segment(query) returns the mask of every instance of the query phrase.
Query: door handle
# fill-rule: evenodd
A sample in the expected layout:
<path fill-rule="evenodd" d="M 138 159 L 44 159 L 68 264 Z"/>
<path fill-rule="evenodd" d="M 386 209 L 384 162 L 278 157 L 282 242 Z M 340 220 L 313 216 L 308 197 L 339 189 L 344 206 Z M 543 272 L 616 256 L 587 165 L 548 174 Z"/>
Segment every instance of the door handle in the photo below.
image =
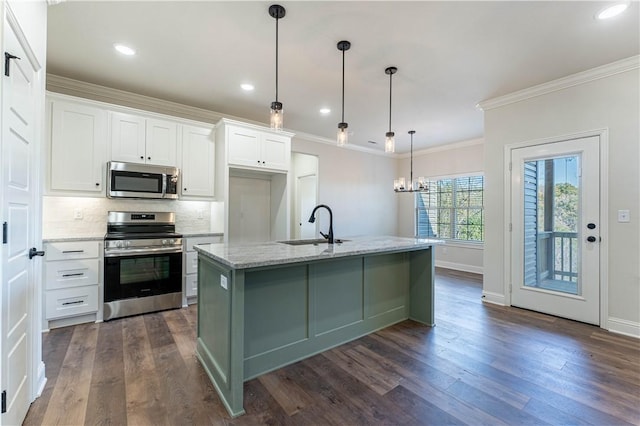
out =
<path fill-rule="evenodd" d="M 29 251 L 28 256 L 29 254 L 29 259 L 31 259 L 36 256 L 43 256 L 45 255 L 45 251 L 39 251 L 34 247 L 32 247 Z"/>
<path fill-rule="evenodd" d="M 587 239 L 588 242 L 596 242 L 596 240 L 597 240 L 595 236 L 588 236 Z"/>

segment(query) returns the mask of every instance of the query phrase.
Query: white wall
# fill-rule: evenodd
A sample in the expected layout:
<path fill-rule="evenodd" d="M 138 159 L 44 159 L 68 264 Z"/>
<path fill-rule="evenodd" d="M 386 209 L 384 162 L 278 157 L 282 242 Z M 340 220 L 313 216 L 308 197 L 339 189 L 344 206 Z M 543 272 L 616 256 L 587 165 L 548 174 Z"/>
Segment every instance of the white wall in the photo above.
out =
<path fill-rule="evenodd" d="M 440 178 L 482 173 L 484 168 L 484 148 L 482 139 L 476 139 L 425 150 L 414 153 L 413 166 L 413 174 L 414 178 L 421 176 L 434 180 Z M 483 273 L 483 252 L 482 245 L 473 245 L 453 242 L 446 245 L 436 247 L 435 253 L 437 266 L 477 273 Z M 396 194 L 398 206 L 399 236 L 413 237 L 415 233 L 415 202 L 412 193 Z M 399 159 L 399 176 L 405 177 L 408 181 L 410 173 L 410 157 Z"/>
<path fill-rule="evenodd" d="M 551 92 L 504 105 L 499 105 L 485 111 L 485 206 L 486 233 L 484 257 L 484 292 L 508 300 L 505 290 L 505 261 L 507 253 L 504 241 L 508 219 L 504 217 L 504 204 L 508 189 L 504 184 L 504 145 L 578 133 L 600 129 L 608 129 L 609 150 L 608 155 L 608 235 L 602 235 L 608 245 L 608 294 L 601 295 L 608 299 L 608 329 L 640 335 L 640 231 L 640 177 L 639 173 L 640 141 L 640 100 L 640 73 L 636 65 L 622 72 Z M 630 209 L 631 223 L 617 223 L 618 209 Z"/>
<path fill-rule="evenodd" d="M 294 136 L 292 143 L 292 151 L 318 156 L 318 174 L 319 178 L 318 203 L 328 205 L 333 212 L 335 238 L 340 238 L 367 235 L 397 235 L 397 205 L 393 188 L 393 181 L 396 170 L 396 159 L 388 156 L 373 154 L 303 139 L 299 136 Z M 326 232 L 322 225 L 320 229 Z"/>

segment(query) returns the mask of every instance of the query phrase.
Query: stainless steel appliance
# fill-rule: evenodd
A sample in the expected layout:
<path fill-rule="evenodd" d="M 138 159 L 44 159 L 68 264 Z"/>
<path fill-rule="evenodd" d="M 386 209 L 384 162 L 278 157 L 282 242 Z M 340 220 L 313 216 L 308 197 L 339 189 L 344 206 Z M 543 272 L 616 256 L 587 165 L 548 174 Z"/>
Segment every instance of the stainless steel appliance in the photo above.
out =
<path fill-rule="evenodd" d="M 107 165 L 108 174 L 107 181 L 107 196 L 110 198 L 144 198 L 167 199 L 178 199 L 178 187 L 180 175 L 179 169 L 174 167 L 152 165 L 120 162 L 109 162 Z"/>
<path fill-rule="evenodd" d="M 107 230 L 104 243 L 104 320 L 179 307 L 182 305 L 182 235 L 175 232 L 175 214 L 167 212 L 109 212 Z"/>

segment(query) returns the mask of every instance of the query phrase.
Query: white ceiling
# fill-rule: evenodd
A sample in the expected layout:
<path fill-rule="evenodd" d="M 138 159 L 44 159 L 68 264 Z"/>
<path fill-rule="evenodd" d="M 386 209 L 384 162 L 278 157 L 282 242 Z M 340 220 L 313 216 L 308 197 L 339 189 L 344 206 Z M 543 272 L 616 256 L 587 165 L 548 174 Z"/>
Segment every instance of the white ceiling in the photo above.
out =
<path fill-rule="evenodd" d="M 414 144 L 417 149 L 483 137 L 483 113 L 475 107 L 478 102 L 626 58 L 640 53 L 640 5 L 635 0 L 625 14 L 604 22 L 593 17 L 608 1 L 475 1 L 347 2 L 281 1 L 287 15 L 279 21 L 279 99 L 284 105 L 286 129 L 333 139 L 340 121 L 342 55 L 335 44 L 344 38 L 353 44 L 345 55 L 345 118 L 351 132 L 350 143 L 383 151 L 384 135 L 389 126 L 389 77 L 384 71 L 389 65 L 399 68 L 393 79 L 392 129 L 396 134 L 397 153 L 409 151 L 408 130 L 415 129 Z M 70 1 L 49 7 L 47 68 L 49 73 L 194 106 L 267 124 L 270 104 L 275 98 L 275 20 L 268 15 L 268 7 L 275 2 L 255 1 L 141 1 Z M 115 52 L 112 45 L 117 42 L 127 43 L 139 52 L 135 57 L 125 57 Z M 256 90 L 248 94 L 238 87 L 244 82 L 254 83 Z M 331 107 L 331 115 L 320 116 L 320 107 Z"/>

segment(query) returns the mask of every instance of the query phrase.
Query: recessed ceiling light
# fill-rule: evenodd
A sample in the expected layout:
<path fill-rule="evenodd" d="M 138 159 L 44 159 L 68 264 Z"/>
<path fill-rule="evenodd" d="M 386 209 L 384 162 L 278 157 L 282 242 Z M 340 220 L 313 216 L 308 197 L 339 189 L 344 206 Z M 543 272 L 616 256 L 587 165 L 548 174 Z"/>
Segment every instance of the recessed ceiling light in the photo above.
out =
<path fill-rule="evenodd" d="M 241 86 L 242 90 L 247 91 L 253 91 L 254 89 L 254 85 L 247 83 L 242 83 Z"/>
<path fill-rule="evenodd" d="M 319 112 L 323 115 L 326 115 L 330 113 L 332 111 L 328 108 L 321 108 Z"/>
<path fill-rule="evenodd" d="M 597 18 L 602 20 L 611 18 L 616 16 L 622 13 L 628 8 L 629 4 L 627 1 L 623 3 L 618 3 L 612 6 L 610 6 L 604 9 L 597 14 Z"/>
<path fill-rule="evenodd" d="M 132 48 L 128 46 L 121 44 L 114 44 L 114 48 L 119 52 L 125 55 L 130 56 L 135 55 L 136 51 Z"/>

